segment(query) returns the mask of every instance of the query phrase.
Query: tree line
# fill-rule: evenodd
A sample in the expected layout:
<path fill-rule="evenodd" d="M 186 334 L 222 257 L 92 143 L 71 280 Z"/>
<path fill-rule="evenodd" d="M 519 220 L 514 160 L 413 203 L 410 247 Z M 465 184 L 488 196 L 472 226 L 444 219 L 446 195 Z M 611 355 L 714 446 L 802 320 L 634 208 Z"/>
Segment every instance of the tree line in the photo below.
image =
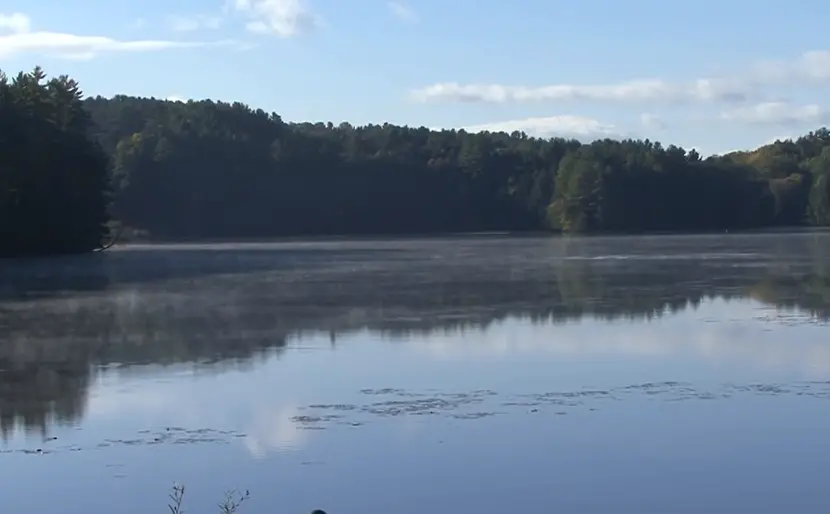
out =
<path fill-rule="evenodd" d="M 111 99 L 95 98 L 85 102 L 98 130 L 96 136 L 113 157 L 117 183 L 116 216 L 125 223 L 161 238 L 208 238 L 348 234 L 389 234 L 546 229 L 579 232 L 697 231 L 830 224 L 830 181 L 830 133 L 824 128 L 793 141 L 780 141 L 756 150 L 703 159 L 697 152 L 646 140 L 601 140 L 588 144 L 562 138 L 540 139 L 521 133 L 468 133 L 462 130 L 437 131 L 384 124 L 356 127 L 346 123 L 285 123 L 279 116 L 242 105 L 208 101 L 182 103 L 120 96 Z"/>
<path fill-rule="evenodd" d="M 21 73 L 11 79 L 0 71 L 0 256 L 22 256 L 90 251 L 98 246 L 106 230 L 110 180 L 108 158 L 101 147 L 90 136 L 91 120 L 83 102 L 81 91 L 75 81 L 65 76 L 49 79 L 39 67 L 28 73 Z"/>
<path fill-rule="evenodd" d="M 574 232 L 701 231 L 830 224 L 830 132 L 823 128 L 792 141 L 779 141 L 753 151 L 703 158 L 696 152 L 647 140 L 599 140 L 589 144 L 562 138 L 532 138 L 523 133 L 469 133 L 462 130 L 433 130 L 386 124 L 356 127 L 347 123 L 287 123 L 278 115 L 237 103 L 206 101 L 177 102 L 124 96 L 82 99 L 77 84 L 66 76 L 46 81 L 41 69 L 0 83 L 0 247 L 3 255 L 88 250 L 101 244 L 104 222 L 111 216 L 120 224 L 158 239 L 255 238 L 313 235 L 400 234 L 451 232 L 548 230 Z"/>

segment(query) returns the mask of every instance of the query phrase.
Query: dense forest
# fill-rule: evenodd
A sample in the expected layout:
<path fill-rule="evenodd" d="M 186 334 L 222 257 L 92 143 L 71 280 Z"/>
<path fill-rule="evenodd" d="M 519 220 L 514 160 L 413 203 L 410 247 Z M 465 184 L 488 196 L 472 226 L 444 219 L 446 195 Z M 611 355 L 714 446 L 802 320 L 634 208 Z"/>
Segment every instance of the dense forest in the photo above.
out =
<path fill-rule="evenodd" d="M 399 233 L 554 229 L 572 232 L 698 231 L 830 223 L 830 182 L 830 133 L 825 128 L 794 141 L 777 142 L 752 152 L 703 159 L 695 152 L 650 141 L 602 140 L 584 145 L 575 140 L 530 138 L 524 134 L 485 133 L 380 125 L 357 127 L 346 124 L 287 124 L 277 115 L 239 105 L 204 101 L 184 103 L 125 97 L 88 99 L 86 105 L 96 125 L 96 137 L 113 157 L 117 189 L 115 212 L 120 221 L 160 238 L 255 237 L 319 234 Z"/>
<path fill-rule="evenodd" d="M 574 140 L 532 138 L 520 133 L 468 133 L 462 130 L 435 131 L 384 124 L 356 127 L 345 123 L 289 124 L 276 115 L 237 104 L 204 101 L 183 103 L 118 96 L 112 99 L 92 98 L 85 103 L 96 125 L 96 137 L 112 156 L 117 190 L 114 213 L 121 222 L 160 238 L 214 238 L 341 234 L 372 234 L 553 229 L 574 232 L 700 231 L 785 226 L 830 224 L 830 131 L 822 129 L 794 141 L 777 142 L 754 151 L 704 159 L 695 152 L 646 140 L 601 140 L 586 145 Z"/>
<path fill-rule="evenodd" d="M 469 133 L 462 130 L 437 131 L 384 124 L 356 127 L 346 123 L 286 123 L 279 116 L 236 103 L 205 101 L 176 102 L 123 96 L 81 99 L 77 84 L 65 77 L 45 81 L 40 69 L 0 85 L 0 248 L 4 254 L 86 250 L 100 245 L 108 186 L 113 191 L 109 214 L 121 225 L 156 239 L 255 238 L 308 235 L 401 234 L 447 232 L 548 230 L 574 232 L 710 231 L 767 227 L 830 224 L 830 130 L 820 129 L 794 141 L 779 141 L 756 150 L 703 159 L 696 152 L 647 140 L 600 140 L 586 145 L 575 140 L 531 138 L 522 133 Z"/>
<path fill-rule="evenodd" d="M 99 145 L 90 138 L 91 120 L 84 106 L 81 93 L 76 82 L 64 76 L 48 80 L 41 69 L 37 68 L 32 73 L 20 73 L 12 81 L 0 71 L 0 256 L 15 256 L 82 252 L 98 248 L 104 234 L 108 213 L 110 174 L 107 156 Z"/>

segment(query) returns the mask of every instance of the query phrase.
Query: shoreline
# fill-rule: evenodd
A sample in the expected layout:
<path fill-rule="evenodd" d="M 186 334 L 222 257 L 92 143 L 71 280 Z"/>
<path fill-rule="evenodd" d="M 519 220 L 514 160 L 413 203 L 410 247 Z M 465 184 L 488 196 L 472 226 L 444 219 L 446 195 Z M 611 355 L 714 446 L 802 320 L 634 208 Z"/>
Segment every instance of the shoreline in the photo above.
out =
<path fill-rule="evenodd" d="M 695 237 L 794 234 L 819 234 L 830 233 L 830 228 L 824 227 L 792 226 L 794 227 L 775 227 L 722 231 L 659 231 L 637 232 L 604 232 L 568 233 L 549 231 L 492 231 L 376 234 L 290 236 L 270 237 L 156 239 L 152 237 L 117 243 L 107 250 L 71 251 L 56 253 L 36 254 L 0 255 L 0 262 L 25 261 L 80 257 L 133 248 L 150 247 L 164 247 L 210 245 L 245 245 L 309 243 L 366 242 L 402 241 L 437 241 L 457 239 L 461 240 L 480 239 L 512 239 L 516 240 L 547 237 L 552 238 L 613 238 L 618 239 L 652 237 Z"/>
<path fill-rule="evenodd" d="M 806 233 L 830 233 L 830 227 L 791 226 L 793 227 L 774 227 L 721 231 L 716 230 L 704 231 L 681 231 L 607 232 L 566 233 L 558 231 L 531 230 L 525 231 L 486 231 L 464 232 L 436 232 L 416 233 L 308 235 L 264 237 L 214 238 L 180 238 L 176 239 L 152 238 L 117 243 L 113 248 L 129 246 L 154 246 L 202 244 L 255 244 L 288 243 L 360 242 L 413 240 L 484 239 L 498 238 L 519 239 L 544 237 L 559 238 L 618 238 L 696 236 L 706 236 L 721 235 L 725 236 Z"/>

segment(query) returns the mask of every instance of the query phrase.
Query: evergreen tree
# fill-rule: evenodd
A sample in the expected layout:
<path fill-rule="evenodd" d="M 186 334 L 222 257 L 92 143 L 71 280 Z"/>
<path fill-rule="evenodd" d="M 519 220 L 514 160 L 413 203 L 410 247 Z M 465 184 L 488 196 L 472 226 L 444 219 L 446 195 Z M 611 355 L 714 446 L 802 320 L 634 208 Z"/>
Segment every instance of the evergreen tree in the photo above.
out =
<path fill-rule="evenodd" d="M 76 82 L 64 76 L 48 79 L 39 67 L 30 72 L 18 74 L 12 81 L 0 72 L 0 256 L 20 256 L 83 252 L 99 247 L 106 229 L 109 175 L 107 157 L 101 147 L 89 137 L 90 119 L 82 100 L 82 94 Z"/>

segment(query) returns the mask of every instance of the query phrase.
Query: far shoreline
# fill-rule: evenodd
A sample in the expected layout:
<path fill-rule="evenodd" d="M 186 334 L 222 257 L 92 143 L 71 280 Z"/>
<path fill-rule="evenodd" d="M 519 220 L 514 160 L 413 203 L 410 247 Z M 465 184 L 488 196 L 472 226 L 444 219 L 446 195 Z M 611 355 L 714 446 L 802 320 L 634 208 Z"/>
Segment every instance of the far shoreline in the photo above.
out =
<path fill-rule="evenodd" d="M 618 238 L 723 236 L 830 233 L 830 227 L 816 227 L 795 226 L 717 231 L 659 231 L 637 232 L 604 232 L 568 233 L 548 231 L 487 231 L 465 232 L 401 233 L 377 234 L 361 234 L 345 235 L 341 234 L 296 236 L 221 238 L 185 238 L 175 239 L 153 238 L 118 243 L 113 248 L 148 246 L 207 245 L 302 243 L 369 242 L 435 240 L 503 239 L 560 238 Z"/>
<path fill-rule="evenodd" d="M 402 233 L 376 234 L 284 236 L 274 237 L 202 238 L 169 239 L 148 237 L 116 243 L 106 250 L 98 250 L 49 254 L 37 254 L 0 256 L 0 262 L 44 260 L 42 259 L 81 258 L 93 255 L 104 255 L 110 251 L 137 249 L 151 247 L 156 248 L 190 246 L 221 245 L 251 245 L 323 243 L 418 241 L 471 240 L 505 239 L 516 240 L 540 238 L 563 239 L 595 239 L 599 238 L 618 239 L 653 237 L 698 237 L 756 235 L 801 234 L 817 234 L 830 233 L 830 227 L 791 226 L 717 231 L 659 231 L 637 232 L 601 232 L 569 233 L 539 230 L 529 231 L 486 231 L 464 232 Z"/>

